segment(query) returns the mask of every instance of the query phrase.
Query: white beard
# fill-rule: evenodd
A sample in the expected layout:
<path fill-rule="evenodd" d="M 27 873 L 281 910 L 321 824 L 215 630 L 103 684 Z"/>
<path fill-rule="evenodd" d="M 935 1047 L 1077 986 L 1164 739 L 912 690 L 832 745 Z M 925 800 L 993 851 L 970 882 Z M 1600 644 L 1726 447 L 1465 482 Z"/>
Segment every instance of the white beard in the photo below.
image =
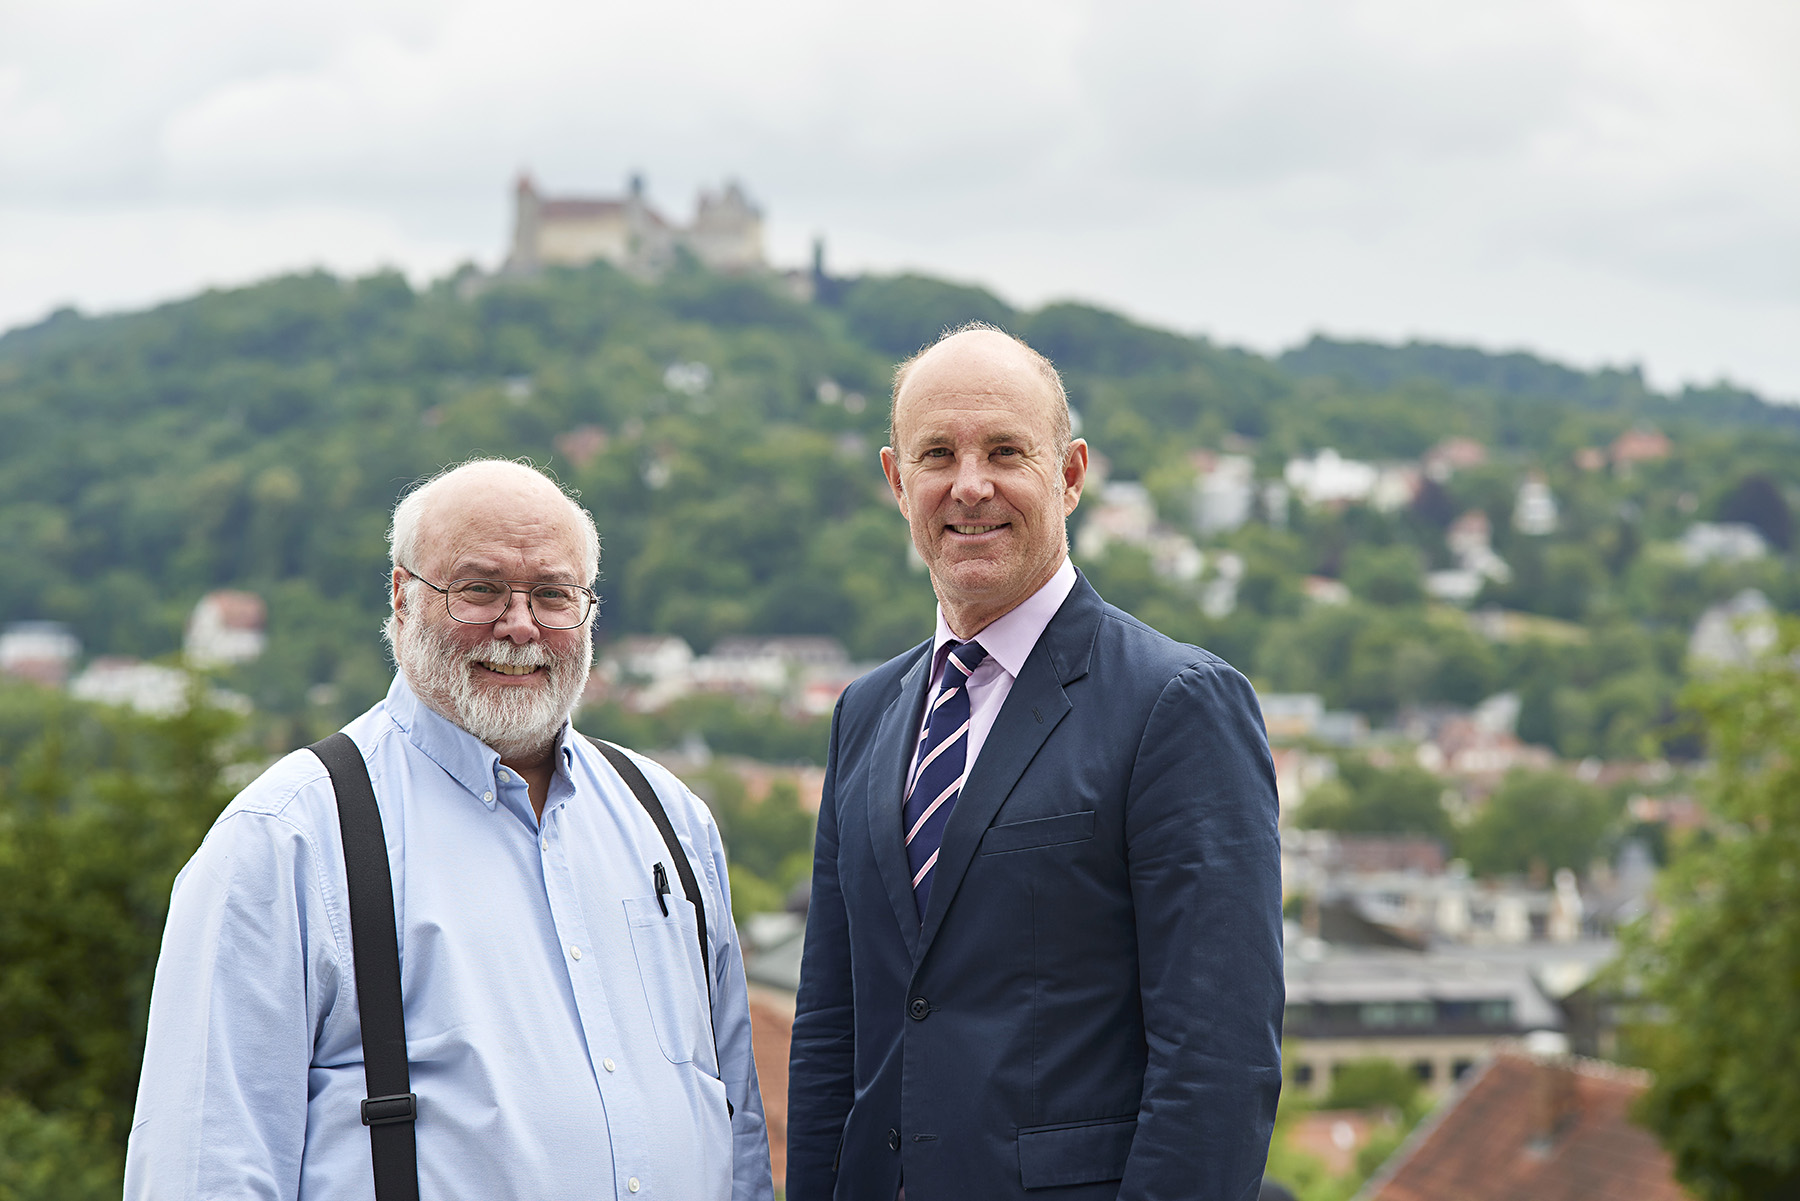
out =
<path fill-rule="evenodd" d="M 497 639 L 467 650 L 456 644 L 439 624 L 417 619 L 398 625 L 392 643 L 397 666 L 416 695 L 505 758 L 532 757 L 548 751 L 571 714 L 588 680 L 592 657 L 591 637 L 586 630 L 577 648 L 563 655 L 553 654 L 540 643 L 521 645 Z M 547 666 L 547 678 L 540 687 L 478 688 L 472 667 L 481 662 L 515 666 Z"/>

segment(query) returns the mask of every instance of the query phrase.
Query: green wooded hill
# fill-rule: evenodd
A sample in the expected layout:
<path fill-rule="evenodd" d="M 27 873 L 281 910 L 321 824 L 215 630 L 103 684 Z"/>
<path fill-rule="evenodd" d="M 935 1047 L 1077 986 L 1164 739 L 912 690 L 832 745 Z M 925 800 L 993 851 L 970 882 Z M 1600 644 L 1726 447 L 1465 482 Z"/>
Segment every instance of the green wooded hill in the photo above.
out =
<path fill-rule="evenodd" d="M 776 280 L 711 275 L 689 262 L 653 285 L 600 265 L 521 280 L 484 279 L 469 270 L 418 291 L 399 276 L 297 275 L 112 317 L 63 313 L 0 338 L 0 619 L 66 621 L 91 654 L 171 655 L 196 598 L 223 585 L 255 590 L 269 603 L 270 650 L 225 680 L 255 699 L 270 744 L 290 744 L 336 725 L 380 693 L 389 673 L 377 632 L 385 600 L 385 518 L 411 481 L 474 453 L 532 457 L 580 492 L 604 535 L 602 640 L 633 632 L 679 633 L 700 649 L 737 632 L 837 635 L 859 659 L 881 659 L 927 632 L 932 604 L 878 470 L 892 364 L 951 324 L 981 318 L 1017 331 L 1064 370 L 1083 431 L 1116 480 L 1141 480 L 1172 527 L 1190 529 L 1196 449 L 1238 449 L 1274 479 L 1288 458 L 1332 446 L 1349 458 L 1412 459 L 1452 434 L 1481 440 L 1491 456 L 1393 513 L 1293 509 L 1285 526 L 1256 521 L 1211 543 L 1244 559 L 1235 612 L 1204 617 L 1194 587 L 1157 578 L 1144 551 L 1120 546 L 1086 568 L 1106 595 L 1172 634 L 1220 650 L 1267 688 L 1313 691 L 1379 718 L 1412 701 L 1471 702 L 1507 686 L 1523 692 L 1522 732 L 1567 754 L 1636 754 L 1655 741 L 1679 747 L 1669 720 L 1690 625 L 1703 607 L 1755 585 L 1785 610 L 1800 608 L 1788 517 L 1800 471 L 1800 413 L 1727 387 L 1659 396 L 1632 370 L 1583 373 L 1529 357 L 1432 346 L 1387 347 L 1316 340 L 1274 361 L 1070 302 L 1022 312 L 981 288 L 910 275 L 827 282 L 828 302 L 799 302 Z M 1575 641 L 1490 642 L 1455 611 L 1423 603 L 1422 572 L 1449 564 L 1447 523 L 1472 508 L 1485 509 L 1514 578 L 1483 601 L 1577 625 Z M 1750 565 L 1690 568 L 1662 546 L 1697 518 L 1751 519 L 1783 552 Z M 1578 469 L 1574 453 L 1646 424 L 1674 439 L 1674 455 L 1624 473 Z M 1509 524 L 1517 484 L 1533 469 L 1543 472 L 1563 511 L 1556 534 L 1526 539 Z M 1340 578 L 1356 597 L 1348 606 L 1309 607 L 1300 584 L 1309 574 Z"/>

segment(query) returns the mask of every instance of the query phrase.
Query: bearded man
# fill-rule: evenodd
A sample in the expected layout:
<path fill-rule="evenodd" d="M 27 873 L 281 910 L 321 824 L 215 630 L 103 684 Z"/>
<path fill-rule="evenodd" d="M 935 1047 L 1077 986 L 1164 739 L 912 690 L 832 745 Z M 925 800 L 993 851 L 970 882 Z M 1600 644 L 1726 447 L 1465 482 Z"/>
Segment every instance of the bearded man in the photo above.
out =
<path fill-rule="evenodd" d="M 391 871 L 421 1195 L 438 1199 L 645 1197 L 747 1201 L 772 1197 L 768 1152 L 720 834 L 704 805 L 655 762 L 630 755 L 659 798 L 703 896 L 709 968 L 703 968 L 694 906 L 669 884 L 671 849 L 628 783 L 568 721 L 588 675 L 599 543 L 592 519 L 540 472 L 519 463 L 484 460 L 446 471 L 405 497 L 393 512 L 390 643 L 399 672 L 385 700 L 344 728 L 369 770 Z M 154 986 L 144 1067 L 127 1159 L 127 1198 L 355 1199 L 375 1197 L 364 1111 L 364 1049 L 340 827 L 332 780 L 318 757 L 303 751 L 285 757 L 228 805 L 176 883 Z"/>

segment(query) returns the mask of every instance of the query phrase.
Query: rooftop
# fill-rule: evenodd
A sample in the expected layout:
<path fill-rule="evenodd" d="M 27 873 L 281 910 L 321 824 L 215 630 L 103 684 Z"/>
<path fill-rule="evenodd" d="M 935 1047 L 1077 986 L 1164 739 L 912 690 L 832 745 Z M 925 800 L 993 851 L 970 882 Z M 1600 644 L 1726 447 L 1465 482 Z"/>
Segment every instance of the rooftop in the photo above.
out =
<path fill-rule="evenodd" d="M 1674 1181 L 1672 1160 L 1649 1133 L 1631 1123 L 1628 1110 L 1650 1081 L 1646 1074 L 1593 1060 L 1535 1056 L 1511 1046 L 1492 1058 L 1433 1119 L 1419 1129 L 1359 1194 L 1360 1201 L 1681 1201 L 1688 1195 Z"/>

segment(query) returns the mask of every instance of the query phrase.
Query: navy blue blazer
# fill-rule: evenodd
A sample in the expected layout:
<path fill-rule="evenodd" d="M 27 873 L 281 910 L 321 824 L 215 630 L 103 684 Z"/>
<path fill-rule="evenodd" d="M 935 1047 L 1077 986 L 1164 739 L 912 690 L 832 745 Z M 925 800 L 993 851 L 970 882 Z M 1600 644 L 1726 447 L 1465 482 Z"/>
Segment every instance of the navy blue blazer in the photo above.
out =
<path fill-rule="evenodd" d="M 1257 1194 L 1279 1090 L 1283 990 L 1276 787 L 1259 706 L 1246 679 L 1213 654 L 1172 641 L 1103 601 L 1083 577 L 1050 623 L 1014 684 L 948 821 L 923 924 L 914 906 L 901 826 L 902 792 L 926 694 L 930 643 L 917 647 L 850 685 L 837 706 L 819 819 L 811 899 L 790 1061 L 787 1187 L 788 1201 L 893 1201 L 903 1177 L 908 1201 L 992 1201 L 997 1198 L 1242 1200 Z"/>

